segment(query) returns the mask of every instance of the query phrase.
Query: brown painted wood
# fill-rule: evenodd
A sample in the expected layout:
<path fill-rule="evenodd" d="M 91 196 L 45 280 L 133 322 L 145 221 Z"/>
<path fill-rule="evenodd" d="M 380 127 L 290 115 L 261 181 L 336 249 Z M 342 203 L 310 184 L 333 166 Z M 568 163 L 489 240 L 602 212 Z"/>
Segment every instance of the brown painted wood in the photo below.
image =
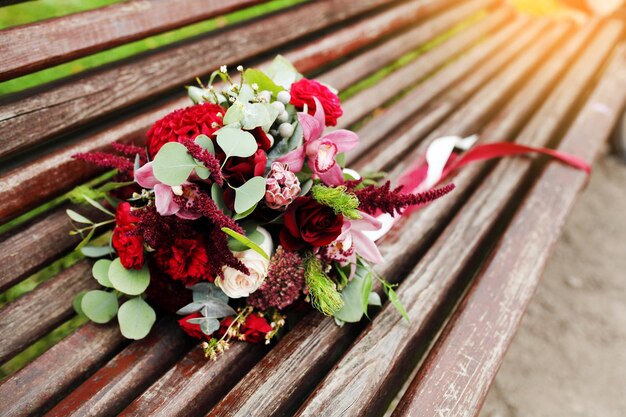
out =
<path fill-rule="evenodd" d="M 312 385 L 312 379 L 319 380 L 332 365 L 324 356 L 329 353 L 317 351 L 313 356 L 314 370 L 310 370 L 309 363 L 301 358 L 302 351 L 308 350 L 308 345 L 314 343 L 335 343 L 345 337 L 329 318 L 320 332 L 302 332 L 309 335 L 295 350 L 283 351 L 280 344 L 250 372 L 247 376 L 215 409 L 211 410 L 210 415 L 248 415 L 255 410 L 264 415 L 291 415 Z M 415 259 L 415 254 L 425 249 L 429 242 L 426 238 L 413 244 L 410 236 L 414 236 L 411 230 L 397 230 L 404 245 L 401 251 L 402 257 L 395 257 L 392 262 L 387 262 L 379 267 L 379 274 L 393 279 L 402 274 L 402 270 Z M 306 375 L 307 384 L 296 383 L 293 378 L 302 374 Z M 381 248 L 386 254 L 391 243 L 386 239 Z M 280 343 L 288 343 L 291 333 Z M 442 211 L 437 223 L 443 224 Z M 547 39 L 548 45 L 556 39 Z M 343 410 L 337 408 L 337 412 L 340 416 Z M 520 61 L 527 57 L 521 56 Z M 327 415 L 322 413 L 314 415 Z M 535 30 L 534 35 L 539 35 Z M 334 352 L 338 347 L 333 347 Z"/>
<path fill-rule="evenodd" d="M 479 45 L 476 49 L 480 51 L 486 50 L 488 46 L 496 44 L 501 38 L 506 37 L 508 33 L 520 28 L 523 22 L 511 20 L 512 10 L 507 7 L 496 11 L 482 21 L 465 30 L 460 34 L 444 42 L 436 48 L 426 52 L 408 64 L 386 76 L 372 88 L 366 89 L 354 95 L 351 101 L 342 105 L 344 114 L 338 122 L 337 128 L 348 128 L 353 124 L 366 116 L 374 110 L 379 110 L 384 104 L 420 82 L 457 56 L 471 49 L 477 42 L 496 30 L 506 22 L 506 30 L 501 31 L 497 36 L 490 37 L 486 46 Z M 369 51 L 355 59 L 370 57 L 375 63 L 380 55 L 392 45 L 384 44 L 379 47 Z M 475 58 L 470 63 L 474 65 L 465 67 L 463 72 L 459 71 L 456 79 L 470 72 L 478 65 Z M 341 66 L 330 71 L 334 75 L 349 74 L 359 71 L 341 71 Z M 332 78 L 329 74 L 324 74 L 321 80 L 330 82 Z M 432 76 L 442 78 L 441 71 Z M 481 52 L 472 52 L 471 56 L 475 57 Z M 458 66 L 460 60 L 456 59 L 453 65 Z M 343 65 L 353 65 L 352 60 Z M 355 69 L 364 67 L 358 64 Z M 446 73 L 446 80 L 451 75 Z M 482 56 L 483 61 L 488 56 Z"/>
<path fill-rule="evenodd" d="M 16 300 L 0 310 L 0 333 L 3 339 L 0 349 L 0 362 L 3 362 L 52 330 L 66 320 L 73 316 L 72 301 L 75 295 L 82 291 L 96 288 L 98 285 L 95 279 L 90 279 L 91 271 L 91 264 L 83 260 L 62 272 L 57 276 Z"/>
<path fill-rule="evenodd" d="M 565 220 L 587 179 L 583 172 L 553 162 L 539 178 L 500 240 L 495 250 L 441 336 L 394 412 L 393 417 L 409 416 L 456 415 L 461 412 L 468 416 L 477 415 L 528 304 L 536 288 L 552 248 L 560 236 Z M 566 135 L 559 149 L 566 152 L 571 152 L 589 161 L 595 158 L 618 119 L 620 109 L 626 101 L 626 45 L 622 44 L 612 60 L 606 74 Z"/>
<path fill-rule="evenodd" d="M 44 155 L 25 166 L 18 167 L 0 175 L 0 183 L 6 184 L 0 190 L 0 221 L 7 221 L 21 211 L 31 208 L 36 204 L 70 189 L 99 171 L 88 164 L 72 160 L 71 155 L 80 152 L 86 152 L 105 148 L 114 141 L 143 143 L 145 133 L 152 123 L 175 109 L 189 105 L 188 98 L 178 98 L 155 107 L 146 109 L 144 113 L 118 123 L 97 133 L 87 134 L 61 149 Z M 334 44 L 341 39 L 331 36 L 323 38 L 330 41 L 317 43 L 315 49 L 305 45 L 294 49 L 286 54 L 294 63 L 299 70 L 303 72 L 301 60 L 309 60 L 309 55 L 302 53 L 302 48 L 309 54 L 317 54 L 319 67 L 329 64 L 333 54 L 328 51 L 335 49 Z M 377 29 L 366 20 L 351 26 L 352 30 L 386 34 L 387 25 Z M 352 73 L 360 65 L 357 61 L 354 65 L 344 65 L 334 73 L 346 79 L 346 74 Z M 350 43 L 341 50 L 345 53 L 354 52 L 347 47 L 357 48 L 363 44 Z M 393 9 L 384 14 L 386 22 L 391 16 L 397 16 Z M 428 20 L 423 26 L 436 30 Z M 459 17 L 455 13 L 446 15 L 451 19 Z M 27 188 L 33 191 L 29 193 L 24 193 L 20 191 Z M 381 66 L 392 59 L 380 60 Z M 451 20 L 447 22 L 451 27 L 455 21 Z M 266 61 L 258 66 L 269 65 Z M 437 19 L 435 28 L 441 23 Z"/>
<path fill-rule="evenodd" d="M 369 50 L 365 53 L 351 58 L 347 63 L 352 65 L 352 70 L 348 72 L 343 71 L 340 67 L 332 69 L 316 79 L 329 84 L 341 91 L 360 80 L 365 78 L 385 65 L 416 49 L 470 16 L 493 5 L 497 1 L 489 0 L 471 0 L 467 2 L 449 2 L 445 1 L 429 4 L 429 9 L 424 9 L 424 16 L 432 15 L 446 6 L 453 4 L 452 8 L 426 21 L 421 22 L 412 29 L 398 35 L 384 43 Z M 315 43 L 322 42 L 330 42 L 333 46 L 338 42 L 333 39 L 323 38 L 308 47 L 286 54 L 287 58 L 301 63 L 304 72 L 312 71 L 320 59 L 328 60 L 327 54 L 332 53 L 337 58 L 344 58 L 348 54 L 339 52 L 331 48 L 321 48 Z M 346 42 L 356 43 L 360 36 L 372 36 L 365 34 L 355 34 L 352 28 L 348 27 L 339 31 L 345 34 Z M 400 8 L 396 9 L 400 15 L 405 14 L 411 16 L 409 6 L 414 7 L 410 2 L 405 7 L 410 12 L 408 13 Z M 322 53 L 309 53 L 310 48 L 323 49 Z M 357 49 L 352 47 L 351 51 Z"/>
<path fill-rule="evenodd" d="M 218 360 L 214 362 L 206 359 L 202 350 L 197 348 L 188 354 L 118 415 L 132 417 L 140 415 L 169 417 L 196 416 L 200 415 L 217 401 L 239 380 L 244 377 L 246 373 L 266 352 L 263 346 L 244 343 L 232 343 L 231 348 Z"/>
<path fill-rule="evenodd" d="M 485 249 L 483 245 L 505 210 L 513 202 L 532 166 L 531 161 L 522 159 L 504 161 L 485 179 L 459 215 L 412 272 L 409 278 L 403 282 L 397 293 L 408 310 L 412 325 L 401 323 L 392 306 L 387 305 L 370 326 L 298 412 L 297 416 L 329 415 L 341 415 L 340 411 L 358 415 L 375 415 L 383 411 L 419 359 L 419 352 L 414 349 L 427 343 L 441 310 L 449 295 L 455 293 L 457 283 L 467 279 L 469 265 L 483 257 Z M 621 24 L 606 27 L 590 45 L 586 52 L 572 69 L 573 74 L 567 81 L 577 80 L 583 83 L 562 84 L 570 89 L 569 97 L 564 99 L 555 93 L 548 102 L 573 102 L 591 81 L 621 31 Z M 556 110 L 548 108 L 532 121 L 548 127 L 530 140 L 536 145 L 547 145 L 564 122 L 571 108 L 557 106 Z M 528 139 L 526 131 L 519 137 L 523 144 Z M 518 165 L 516 169 L 506 170 L 512 165 Z M 555 119 L 554 123 L 546 123 L 550 118 Z M 426 209 L 438 206 L 434 204 Z"/>
<path fill-rule="evenodd" d="M 222 64 L 238 64 L 286 43 L 336 24 L 387 3 L 392 0 L 362 0 L 358 2 L 346 0 L 330 0 L 304 4 L 265 18 L 224 30 L 211 36 L 161 50 L 141 58 L 134 58 L 114 66 L 97 71 L 24 99 L 0 105 L 0 130 L 10 134 L 0 140 L 0 158 L 50 140 L 54 135 L 74 129 L 104 115 L 155 97 L 168 91 L 192 82 L 195 76 L 206 74 Z M 414 18 L 423 17 L 421 10 L 437 0 L 415 3 Z"/>
<path fill-rule="evenodd" d="M 49 417 L 114 416 L 146 389 L 188 351 L 195 340 L 184 334 L 173 317 L 167 317 L 160 320 L 155 326 L 147 338 L 133 343 L 123 350 L 95 373 L 86 381 L 66 397 L 45 416 Z"/>
<path fill-rule="evenodd" d="M 15 374 L 2 381 L 0 385 L 0 398 L 12 400 L 4 402 L 0 411 L 0 416 L 12 416 L 37 415 L 50 408 L 69 390 L 87 378 L 112 356 L 116 354 L 127 342 L 121 335 L 116 324 L 112 324 L 104 326 L 89 323 L 67 337 L 44 353 L 36 360 Z"/>
<path fill-rule="evenodd" d="M 39 218 L 0 237 L 0 262 L 2 266 L 2 275 L 0 275 L 0 291 L 4 291 L 11 286 L 71 251 L 81 240 L 80 236 L 72 236 L 68 233 L 71 229 L 71 222 L 65 210 L 70 208 L 82 214 L 95 221 L 105 220 L 106 215 L 95 208 L 66 204 Z"/>
<path fill-rule="evenodd" d="M 213 17 L 262 2 L 258 0 L 232 0 L 227 2 L 216 0 L 133 0 L 104 7 L 8 29 L 0 31 L 0 82 L 9 79 L 75 59 L 90 54 Z"/>

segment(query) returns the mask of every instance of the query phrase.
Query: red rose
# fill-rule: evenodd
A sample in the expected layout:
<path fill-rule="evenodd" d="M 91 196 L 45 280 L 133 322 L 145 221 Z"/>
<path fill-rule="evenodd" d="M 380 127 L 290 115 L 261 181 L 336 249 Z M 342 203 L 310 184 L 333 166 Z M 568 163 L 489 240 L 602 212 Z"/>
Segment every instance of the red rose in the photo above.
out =
<path fill-rule="evenodd" d="M 342 116 L 343 112 L 341 108 L 339 97 L 327 87 L 317 81 L 304 78 L 292 84 L 290 92 L 291 96 L 290 102 L 299 110 L 303 109 L 305 104 L 307 105 L 309 114 L 314 116 L 316 107 L 314 97 L 319 100 L 323 108 L 325 115 L 325 122 L 326 126 L 336 126 L 338 118 Z"/>
<path fill-rule="evenodd" d="M 210 136 L 222 126 L 222 117 L 218 117 L 218 113 L 225 114 L 226 110 L 219 105 L 208 103 L 203 103 L 174 111 L 158 121 L 151 127 L 147 134 L 147 140 L 146 144 L 148 149 L 149 155 L 153 158 L 164 144 L 170 142 L 180 142 L 185 139 L 195 139 L 196 136 L 203 134 Z"/>
<path fill-rule="evenodd" d="M 191 323 L 188 322 L 189 319 L 198 318 L 204 317 L 199 313 L 193 313 L 177 321 L 181 328 L 190 336 L 197 339 L 204 340 L 208 340 L 212 337 L 203 333 L 199 324 Z"/>
<path fill-rule="evenodd" d="M 321 204 L 309 197 L 299 197 L 290 205 L 289 205 L 284 217 L 284 226 L 280 233 L 280 243 L 288 250 L 294 251 L 302 249 L 307 244 L 317 247 L 325 246 L 331 243 L 341 234 L 343 222 L 343 216 L 335 214 L 333 210 L 327 206 Z"/>
<path fill-rule="evenodd" d="M 263 127 L 256 127 L 256 128 L 248 132 L 250 133 L 254 136 L 256 141 L 259 148 L 265 151 L 267 151 L 271 148 L 272 144 L 272 143 L 265 132 L 262 128 Z"/>
<path fill-rule="evenodd" d="M 209 274 L 207 247 L 202 237 L 199 235 L 195 238 L 190 238 L 176 237 L 171 245 L 165 245 L 159 248 L 154 254 L 154 259 L 158 267 L 165 273 L 171 276 L 173 279 L 182 281 L 187 286 L 193 285 L 201 280 L 210 281 L 212 282 L 214 278 Z"/>
<path fill-rule="evenodd" d="M 234 187 L 239 187 L 255 176 L 263 176 L 266 166 L 267 157 L 265 152 L 259 148 L 254 154 L 246 158 L 238 157 L 232 157 L 227 160 L 222 169 L 223 175 L 230 185 Z M 223 161 L 223 156 L 218 155 L 219 161 Z"/>
<path fill-rule="evenodd" d="M 137 227 L 136 223 L 139 219 L 131 213 L 131 205 L 127 202 L 123 202 L 118 205 L 116 212 L 116 226 L 113 231 L 112 244 L 118 255 L 123 266 L 127 269 L 141 269 L 144 263 L 143 248 L 143 239 L 139 234 L 134 234 Z"/>
<path fill-rule="evenodd" d="M 273 330 L 270 324 L 262 317 L 255 313 L 248 315 L 245 321 L 241 326 L 239 330 L 239 333 L 244 336 L 244 341 L 251 343 L 259 343 L 265 340 L 265 335 Z M 233 317 L 226 317 L 221 321 L 220 328 L 217 335 L 223 336 L 233 321 Z"/>

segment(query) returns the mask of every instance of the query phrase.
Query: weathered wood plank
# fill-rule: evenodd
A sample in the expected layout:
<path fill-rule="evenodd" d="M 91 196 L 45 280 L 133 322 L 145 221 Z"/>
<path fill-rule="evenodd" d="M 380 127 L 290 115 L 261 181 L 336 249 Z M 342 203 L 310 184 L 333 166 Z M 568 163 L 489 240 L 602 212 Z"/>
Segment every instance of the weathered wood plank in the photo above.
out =
<path fill-rule="evenodd" d="M 186 336 L 172 317 L 167 317 L 157 323 L 149 336 L 145 339 L 133 343 L 123 350 L 53 408 L 46 416 L 68 417 L 73 416 L 79 417 L 86 416 L 115 416 L 135 398 L 171 367 L 194 343 L 192 338 Z"/>
<path fill-rule="evenodd" d="M 75 295 L 82 291 L 96 288 L 98 284 L 94 279 L 90 279 L 91 271 L 91 264 L 83 260 L 62 272 L 57 276 L 18 299 L 10 303 L 0 311 L 0 333 L 3 339 L 0 349 L 0 364 L 62 323 L 73 315 L 72 300 Z"/>
<path fill-rule="evenodd" d="M 226 2 L 215 0 L 133 0 L 100 8 L 12 28 L 0 31 L 0 82 L 9 79 L 78 58 L 86 55 L 193 23 L 262 2 L 261 0 L 233 0 Z"/>
<path fill-rule="evenodd" d="M 69 131 L 107 114 L 152 98 L 192 81 L 195 76 L 206 74 L 220 64 L 238 64 L 279 46 L 346 20 L 390 2 L 390 0 L 364 0 L 357 2 L 346 0 L 331 0 L 304 4 L 265 18 L 224 30 L 211 36 L 161 50 L 141 58 L 135 58 L 111 67 L 97 71 L 16 102 L 10 102 L 0 106 L 0 130 L 10 133 L 0 140 L 0 158 L 35 145 L 41 145 L 59 133 Z M 413 11 L 402 16 L 401 23 L 406 24 L 421 17 L 438 1 L 430 0 L 411 4 Z M 374 26 L 371 31 L 381 36 L 388 33 L 389 28 L 383 25 L 383 33 L 379 33 Z M 375 19 L 371 17 L 361 23 L 366 26 Z M 363 42 L 369 42 L 370 37 L 365 35 Z M 355 28 L 355 33 L 363 33 Z"/>
<path fill-rule="evenodd" d="M 565 220 L 587 179 L 584 173 L 557 163 L 551 163 L 519 208 L 492 255 L 434 347 L 393 414 L 394 417 L 408 416 L 455 415 L 462 412 L 466 415 L 477 415 L 528 304 L 536 288 L 551 251 L 561 233 Z M 626 101 L 626 45 L 622 44 L 597 88 L 566 135 L 559 149 L 566 152 L 571 152 L 589 161 L 594 159 L 618 119 L 620 109 Z"/>
<path fill-rule="evenodd" d="M 128 342 L 122 337 L 116 324 L 103 326 L 89 323 L 67 337 L 44 353 L 36 360 L 0 384 L 0 398 L 10 398 L 12 401 L 5 401 L 0 409 L 0 416 L 8 416 L 36 415 L 49 408 L 57 402 L 63 394 L 81 382 L 97 369 Z"/>
<path fill-rule="evenodd" d="M 70 189 L 88 177 L 100 171 L 96 167 L 70 159 L 74 153 L 104 149 L 113 141 L 143 143 L 145 133 L 152 123 L 175 109 L 190 105 L 187 98 L 178 98 L 162 104 L 155 108 L 147 108 L 145 112 L 94 134 L 88 134 L 63 148 L 42 156 L 26 165 L 8 171 L 0 175 L 0 183 L 5 184 L 0 191 L 0 221 L 5 221 L 13 217 L 19 212 Z M 297 47 L 291 51 L 287 51 L 285 55 L 290 58 L 300 71 L 304 71 L 302 60 L 309 60 L 309 53 L 318 56 L 318 67 L 324 66 L 332 62 L 334 43 L 338 41 L 333 32 L 322 39 L 328 40 L 316 44 L 316 48 L 312 48 L 307 45 Z M 385 28 L 381 28 L 376 31 L 368 20 L 349 26 L 361 32 L 381 33 Z M 360 65 L 345 65 L 335 73 L 345 79 Z M 354 52 L 365 44 L 352 42 L 342 49 L 344 53 Z M 438 18 L 435 22 L 427 21 L 422 25 L 430 31 L 441 23 Z M 450 20 L 447 22 L 450 27 L 455 23 L 456 14 L 446 14 Z M 377 60 L 381 66 L 393 59 L 392 53 L 388 58 Z M 455 49 L 439 58 L 443 60 L 448 59 L 455 53 Z M 29 193 L 24 193 L 20 191 L 27 188 L 33 191 Z M 268 65 L 268 62 L 261 62 L 259 66 Z M 305 50 L 307 55 L 300 51 Z M 393 8 L 389 13 L 395 12 Z M 387 43 L 383 45 L 393 46 Z M 348 50 L 347 46 L 353 49 Z"/>
<path fill-rule="evenodd" d="M 233 343 L 227 354 L 217 361 L 213 362 L 206 359 L 202 350 L 196 349 L 187 355 L 118 415 L 132 417 L 140 415 L 169 417 L 196 416 L 200 415 L 223 396 L 267 351 L 262 346 L 243 343 Z"/>
<path fill-rule="evenodd" d="M 286 336 L 267 357 L 262 360 L 232 392 L 211 411 L 210 415 L 237 415 L 245 416 L 255 410 L 264 415 L 291 415 L 313 384 L 313 376 L 318 380 L 324 373 L 309 370 L 309 360 L 315 361 L 313 368 L 327 371 L 333 364 L 324 358 L 327 352 L 317 350 L 311 358 L 304 361 L 300 359 L 301 350 L 306 350 L 309 343 L 320 343 L 327 339 L 329 343 L 345 338 L 342 329 L 336 327 L 331 319 L 327 319 L 322 332 L 305 332 L 310 336 L 301 342 L 297 349 L 283 352 L 282 343 L 288 343 L 291 333 Z M 379 268 L 381 275 L 396 279 L 408 264 L 415 260 L 415 254 L 425 249 L 430 239 L 415 240 L 408 237 L 415 236 L 410 230 L 395 230 L 404 246 L 401 251 L 402 257 L 395 257 L 392 263 L 388 261 Z M 307 384 L 295 383 L 294 376 L 306 374 Z M 546 44 L 543 48 L 545 53 L 548 48 L 556 39 L 546 36 Z M 382 246 L 383 252 L 388 253 L 391 241 L 385 240 Z M 439 211 L 438 223 L 443 224 L 445 216 Z M 527 59 L 523 54 L 512 66 Z M 535 37 L 540 31 L 530 29 Z M 343 410 L 339 407 L 336 411 L 340 416 Z M 531 42 L 533 37 L 528 36 L 526 42 Z M 345 401 L 353 401 L 354 397 L 350 396 Z M 538 54 L 534 59 L 540 59 L 542 55 Z M 325 411 L 315 415 L 326 415 Z M 384 323 L 381 328 L 388 329 Z M 520 46 L 511 46 L 512 50 Z M 504 89 L 501 94 L 507 94 Z M 238 410 L 235 414 L 232 410 Z"/>
<path fill-rule="evenodd" d="M 65 204 L 49 213 L 0 237 L 0 261 L 2 265 L 2 275 L 0 275 L 0 290 L 1 292 L 67 253 L 81 241 L 80 235 L 73 236 L 69 234 L 71 222 L 65 211 L 69 208 L 79 211 L 94 221 L 103 220 L 105 215 L 99 211 L 90 207 Z"/>
<path fill-rule="evenodd" d="M 419 359 L 419 354 L 412 347 L 423 345 L 432 334 L 449 295 L 458 292 L 472 265 L 483 257 L 488 237 L 516 196 L 520 188 L 531 172 L 532 163 L 529 159 L 505 160 L 485 179 L 458 216 L 403 283 L 398 291 L 398 296 L 408 308 L 411 325 L 400 322 L 392 306 L 386 305 L 370 326 L 302 407 L 296 415 L 341 415 L 338 409 L 359 415 L 376 415 L 384 410 L 386 406 Z M 526 129 L 520 137 L 522 144 L 529 140 L 535 145 L 547 145 L 563 125 L 576 100 L 590 83 L 621 31 L 621 24 L 606 27 L 593 41 L 564 81 L 568 91 L 565 97 L 553 94 L 546 104 L 558 102 L 572 104 L 546 108 L 533 120 L 533 124 L 544 126 L 540 131 Z M 537 135 L 528 137 L 529 131 Z M 506 169 L 516 165 L 517 169 Z"/>

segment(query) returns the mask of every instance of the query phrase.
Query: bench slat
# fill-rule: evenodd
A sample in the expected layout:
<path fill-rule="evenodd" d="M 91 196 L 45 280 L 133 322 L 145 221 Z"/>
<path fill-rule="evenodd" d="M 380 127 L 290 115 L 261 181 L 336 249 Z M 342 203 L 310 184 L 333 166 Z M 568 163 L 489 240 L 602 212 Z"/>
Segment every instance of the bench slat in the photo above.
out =
<path fill-rule="evenodd" d="M 429 416 L 439 412 L 449 415 L 462 411 L 468 415 L 477 415 L 533 293 L 537 286 L 551 251 L 546 251 L 545 247 L 553 247 L 561 234 L 561 228 L 587 178 L 585 173 L 553 162 L 538 179 L 536 185 L 524 201 L 487 264 L 482 270 L 469 292 L 394 412 L 392 417 L 413 416 Z M 586 160 L 593 160 L 599 152 L 603 143 L 609 136 L 619 116 L 618 111 L 626 102 L 626 45 L 622 44 L 613 59 L 606 74 L 569 131 L 560 147 L 562 151 L 575 153 Z M 598 103 L 605 105 L 608 110 L 598 111 Z M 529 227 L 535 232 L 529 237 Z"/>
<path fill-rule="evenodd" d="M 0 32 L 0 81 L 6 80 L 126 43 L 180 27 L 262 2 L 261 0 L 231 0 L 227 2 L 216 0 L 133 0 L 83 12 L 7 29 Z"/>
<path fill-rule="evenodd" d="M 280 343 L 262 362 L 249 373 L 246 379 L 219 404 L 216 409 L 211 411 L 211 415 L 228 415 L 230 410 L 236 409 L 242 416 L 248 414 L 254 409 L 262 408 L 261 414 L 268 415 L 291 415 L 294 410 L 278 408 L 285 402 L 283 397 L 285 391 L 294 391 L 293 386 L 297 385 L 299 398 L 295 397 L 292 401 L 301 400 L 306 391 L 300 389 L 300 383 L 296 384 L 293 378 L 307 371 L 308 365 L 306 361 L 298 360 L 300 351 L 307 351 L 310 344 L 325 340 L 329 343 L 339 340 L 341 333 L 336 327 L 332 320 L 326 319 L 328 328 L 320 332 L 310 332 L 308 339 L 301 342 L 296 350 L 283 350 Z M 378 272 L 388 277 L 397 277 L 410 258 L 415 259 L 413 254 L 422 250 L 429 244 L 428 239 L 424 239 L 409 248 L 403 248 L 402 257 L 396 257 L 393 262 L 387 262 L 381 267 L 385 270 Z M 536 25 L 534 28 L 529 28 L 525 42 L 529 42 L 540 33 Z M 410 230 L 396 229 L 404 237 L 398 239 L 404 241 L 406 246 L 410 246 L 408 236 L 412 236 Z M 317 351 L 316 355 L 324 356 L 330 352 Z M 390 243 L 386 239 L 381 246 L 388 247 Z M 266 368 L 273 363 L 281 366 L 273 365 L 270 373 Z M 338 404 L 342 400 L 336 399 L 334 403 Z M 341 413 L 342 409 L 336 409 L 336 413 Z M 283 341 L 289 340 L 289 333 Z M 439 218 L 439 223 L 443 223 L 443 218 Z M 361 357 L 356 360 L 362 360 L 367 357 Z M 324 412 L 314 415 L 326 415 Z M 326 370 L 331 365 L 327 363 Z M 297 371 L 290 369 L 297 367 Z M 355 398 L 351 396 L 349 401 Z"/>
<path fill-rule="evenodd" d="M 66 392 L 80 383 L 122 348 L 128 342 L 121 335 L 116 324 L 104 326 L 88 323 L 55 345 L 43 354 L 35 361 L 7 379 L 0 384 L 0 398 L 12 398 L 5 402 L 0 410 L 0 415 L 7 416 L 38 414 L 54 405 Z"/>
<path fill-rule="evenodd" d="M 140 59 L 136 58 L 112 67 L 103 69 L 20 101 L 0 105 L 0 129 L 11 134 L 0 142 L 0 158 L 49 141 L 53 136 L 77 127 L 110 113 L 159 95 L 190 82 L 196 76 L 205 74 L 220 64 L 238 64 L 287 43 L 391 2 L 391 0 L 364 0 L 356 2 L 348 0 L 333 0 L 321 2 L 307 3 L 246 25 L 242 25 L 175 47 L 169 47 Z M 425 10 L 430 11 L 437 0 L 412 3 L 412 13 L 406 13 L 402 18 L 405 24 L 424 16 Z M 370 18 L 361 23 L 366 27 L 374 19 Z M 376 27 L 371 27 L 371 31 L 377 32 Z"/>
<path fill-rule="evenodd" d="M 174 109 L 189 105 L 188 99 L 182 97 L 145 111 L 139 115 L 98 133 L 85 135 L 85 139 L 80 139 L 62 149 L 41 157 L 28 165 L 17 168 L 0 175 L 0 181 L 7 185 L 0 190 L 0 221 L 5 221 L 13 217 L 20 211 L 31 207 L 38 202 L 50 198 L 70 189 L 88 176 L 100 171 L 90 165 L 72 160 L 71 155 L 103 148 L 115 141 L 143 143 L 145 132 L 151 124 Z M 318 48 L 303 47 L 308 53 L 320 55 L 318 65 L 321 67 L 331 62 L 334 38 L 334 31 L 324 38 L 332 42 L 317 44 Z M 287 57 L 297 56 L 301 59 L 308 59 L 308 56 L 301 53 L 299 48 L 294 51 L 285 53 Z M 352 42 L 350 53 L 364 46 L 361 42 Z M 391 62 L 394 57 L 391 53 L 387 59 L 378 61 L 380 65 Z M 343 74 L 343 79 L 347 78 L 345 73 L 354 71 L 356 67 L 352 66 L 350 71 L 335 71 L 336 74 Z M 27 187 L 37 192 L 25 193 L 19 192 Z M 302 65 L 300 61 L 294 60 L 294 64 L 300 71 Z M 371 26 L 363 26 L 361 30 L 372 30 Z M 453 25 L 456 21 L 449 21 L 449 26 Z M 366 23 L 358 23 L 353 26 L 362 25 Z"/>
<path fill-rule="evenodd" d="M 186 337 L 174 319 L 169 316 L 160 320 L 147 338 L 133 343 L 123 350 L 75 390 L 66 397 L 46 415 L 51 417 L 110 416 L 116 415 L 149 386 L 154 380 L 158 378 L 179 360 L 194 343 L 193 339 Z"/>
<path fill-rule="evenodd" d="M 3 339 L 0 349 L 0 364 L 52 330 L 73 315 L 72 301 L 75 295 L 82 291 L 98 288 L 98 284 L 94 279 L 90 279 L 91 271 L 90 262 L 84 261 L 76 264 L 62 272 L 57 276 L 16 300 L 12 302 L 0 310 L 0 333 Z"/>
<path fill-rule="evenodd" d="M 484 252 L 491 231 L 502 220 L 501 215 L 518 193 L 532 165 L 530 161 L 510 161 L 504 162 L 523 162 L 522 170 L 501 171 L 502 164 L 489 175 L 444 234 L 436 243 L 400 287 L 398 295 L 405 305 L 412 320 L 410 326 L 400 323 L 392 306 L 387 305 L 362 337 L 357 342 L 298 412 L 298 416 L 339 415 L 349 409 L 350 413 L 372 415 L 383 411 L 412 367 L 419 359 L 420 349 L 427 345 L 435 330 L 431 326 L 445 302 L 446 295 L 458 292 L 455 286 L 462 282 L 472 269 L 472 258 L 478 263 Z M 574 69 L 582 70 L 581 84 L 567 84 L 575 94 L 581 93 L 590 82 L 619 33 L 609 26 L 602 37 L 596 38 L 588 47 L 595 52 L 584 57 Z M 566 121 L 567 111 L 560 118 L 561 123 Z M 557 117 L 554 113 L 542 113 L 548 117 Z M 548 135 L 544 138 L 549 142 L 554 135 Z M 604 44 L 604 48 L 598 45 L 598 40 Z M 423 329 L 429 335 L 424 338 Z"/>

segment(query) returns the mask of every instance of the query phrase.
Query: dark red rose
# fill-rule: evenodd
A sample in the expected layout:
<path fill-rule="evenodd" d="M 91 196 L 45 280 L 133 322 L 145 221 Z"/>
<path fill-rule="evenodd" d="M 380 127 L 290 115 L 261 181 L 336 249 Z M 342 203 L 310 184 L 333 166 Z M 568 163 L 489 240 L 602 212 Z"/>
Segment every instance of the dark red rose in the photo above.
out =
<path fill-rule="evenodd" d="M 259 148 L 265 151 L 267 151 L 271 148 L 272 144 L 272 143 L 265 132 L 262 128 L 263 127 L 256 127 L 256 128 L 248 132 L 250 133 L 254 136 L 256 141 Z"/>
<path fill-rule="evenodd" d="M 176 280 L 182 281 L 187 286 L 193 285 L 202 280 L 212 282 L 214 278 L 209 273 L 207 246 L 203 238 L 199 235 L 194 238 L 175 237 L 171 245 L 165 245 L 157 249 L 154 255 L 154 259 L 158 268 Z"/>
<path fill-rule="evenodd" d="M 152 261 L 147 263 L 150 269 L 150 284 L 146 290 L 147 298 L 151 305 L 159 308 L 170 314 L 175 314 L 180 309 L 193 301 L 191 291 L 185 288 L 185 286 L 181 281 L 173 280 L 170 276 L 166 274 Z"/>
<path fill-rule="evenodd" d="M 248 315 L 245 322 L 240 326 L 239 333 L 244 336 L 243 340 L 249 343 L 259 343 L 265 340 L 266 335 L 273 330 L 270 324 L 262 317 L 255 313 Z M 233 321 L 233 317 L 226 317 L 221 321 L 218 333 L 219 336 L 223 336 Z"/>
<path fill-rule="evenodd" d="M 181 328 L 190 336 L 197 339 L 204 340 L 208 340 L 212 337 L 203 333 L 199 324 L 191 323 L 188 322 L 189 319 L 198 318 L 204 317 L 199 313 L 193 313 L 177 321 Z"/>
<path fill-rule="evenodd" d="M 118 255 L 123 266 L 127 269 L 141 269 L 144 263 L 143 248 L 143 238 L 138 234 L 136 234 L 136 223 L 139 219 L 131 213 L 131 205 L 127 202 L 123 202 L 118 205 L 116 212 L 116 226 L 113 231 L 112 244 Z"/>
<path fill-rule="evenodd" d="M 151 127 L 147 134 L 147 140 L 146 145 L 148 149 L 149 155 L 153 158 L 164 144 L 170 142 L 180 142 L 184 139 L 195 139 L 198 135 L 203 134 L 210 136 L 222 126 L 222 117 L 218 117 L 218 113 L 225 114 L 226 110 L 219 105 L 208 103 L 203 103 L 174 111 L 158 121 Z"/>
<path fill-rule="evenodd" d="M 288 250 L 295 251 L 304 248 L 306 244 L 316 247 L 324 246 L 333 242 L 341 233 L 343 222 L 343 216 L 335 214 L 331 208 L 320 204 L 312 198 L 308 197 L 299 197 L 290 205 L 289 205 L 284 217 L 284 226 L 281 230 L 280 235 L 280 243 Z"/>
<path fill-rule="evenodd" d="M 325 116 L 325 122 L 326 126 L 336 126 L 338 118 L 342 116 L 343 112 L 341 108 L 339 97 L 327 87 L 317 81 L 304 78 L 292 84 L 290 92 L 291 96 L 290 102 L 299 110 L 303 109 L 305 104 L 307 105 L 309 114 L 314 115 L 316 107 L 316 104 L 313 98 L 317 98 L 320 102 L 324 110 Z"/>

